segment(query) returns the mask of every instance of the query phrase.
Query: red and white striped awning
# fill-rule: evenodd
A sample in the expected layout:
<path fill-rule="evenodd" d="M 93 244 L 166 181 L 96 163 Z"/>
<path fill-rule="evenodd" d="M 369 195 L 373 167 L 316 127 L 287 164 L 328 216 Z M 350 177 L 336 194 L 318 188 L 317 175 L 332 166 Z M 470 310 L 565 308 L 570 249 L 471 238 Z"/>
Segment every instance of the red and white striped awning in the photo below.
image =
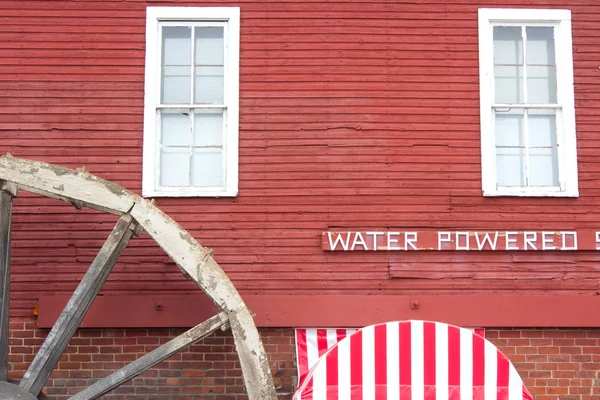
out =
<path fill-rule="evenodd" d="M 491 343 L 469 330 L 438 322 L 416 321 L 386 323 L 365 327 L 343 338 L 318 359 L 294 395 L 293 400 L 443 400 L 533 400 L 511 362 Z"/>

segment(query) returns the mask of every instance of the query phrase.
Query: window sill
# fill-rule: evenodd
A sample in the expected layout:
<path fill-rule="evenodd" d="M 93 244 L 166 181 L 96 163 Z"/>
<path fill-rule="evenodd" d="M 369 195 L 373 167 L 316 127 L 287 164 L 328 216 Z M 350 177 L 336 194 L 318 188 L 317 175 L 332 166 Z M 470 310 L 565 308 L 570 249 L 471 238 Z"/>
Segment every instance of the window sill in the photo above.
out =
<path fill-rule="evenodd" d="M 238 197 L 238 190 L 234 189 L 217 191 L 197 190 L 188 190 L 180 189 L 182 190 L 164 191 L 159 190 L 155 191 L 142 191 L 142 197 L 146 198 L 161 197 L 209 197 L 213 198 L 224 197 Z"/>
<path fill-rule="evenodd" d="M 577 189 L 571 190 L 561 190 L 550 188 L 543 188 L 532 190 L 533 189 L 515 188 L 501 188 L 503 189 L 491 190 L 483 190 L 483 197 L 505 197 L 509 196 L 518 197 L 562 197 L 575 198 L 579 197 L 579 193 Z"/>

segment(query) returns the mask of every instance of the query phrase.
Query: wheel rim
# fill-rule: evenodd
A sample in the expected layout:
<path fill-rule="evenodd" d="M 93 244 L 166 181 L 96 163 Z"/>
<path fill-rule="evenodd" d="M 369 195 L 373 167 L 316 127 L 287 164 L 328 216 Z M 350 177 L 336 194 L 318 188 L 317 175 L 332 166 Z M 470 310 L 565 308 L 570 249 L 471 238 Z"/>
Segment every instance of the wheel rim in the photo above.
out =
<path fill-rule="evenodd" d="M 36 399 L 63 352 L 132 235 L 140 235 L 144 230 L 172 258 L 184 274 L 196 283 L 223 311 L 216 315 L 75 395 L 74 400 L 95 399 L 180 350 L 185 348 L 220 328 L 229 326 L 234 337 L 249 400 L 276 400 L 276 395 L 266 355 L 252 316 L 234 286 L 212 256 L 212 251 L 203 247 L 186 231 L 151 202 L 113 183 L 89 174 L 85 168 L 74 170 L 46 163 L 16 158 L 9 155 L 0 157 L 0 384 L 0 396 L 3 389 L 22 391 Z M 69 301 L 17 387 L 8 381 L 8 334 L 10 259 L 10 241 L 12 201 L 18 195 L 18 189 L 69 202 L 79 209 L 86 207 L 118 215 L 120 218 Z"/>

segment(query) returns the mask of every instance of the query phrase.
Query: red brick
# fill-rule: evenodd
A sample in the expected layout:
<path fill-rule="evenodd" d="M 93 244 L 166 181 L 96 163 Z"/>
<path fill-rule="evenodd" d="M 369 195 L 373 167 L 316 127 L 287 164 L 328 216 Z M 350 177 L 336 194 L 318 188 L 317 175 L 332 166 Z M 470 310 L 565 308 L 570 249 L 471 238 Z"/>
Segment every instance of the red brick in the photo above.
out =
<path fill-rule="evenodd" d="M 78 362 L 90 362 L 92 357 L 91 354 L 72 354 L 70 355 L 69 356 L 69 361 Z"/>
<path fill-rule="evenodd" d="M 126 362 L 128 363 L 134 361 L 140 357 L 142 357 L 135 354 L 115 354 L 114 357 L 115 361 L 120 362 Z"/>
<path fill-rule="evenodd" d="M 570 386 L 569 389 L 569 394 L 592 394 L 592 388 L 590 387 L 586 387 Z"/>
<path fill-rule="evenodd" d="M 582 354 L 580 355 L 571 355 L 570 357 L 572 362 L 592 362 L 592 355 L 588 354 Z"/>
<path fill-rule="evenodd" d="M 12 346 L 11 344 L 10 349 L 10 353 L 13 354 L 32 354 L 34 349 L 32 347 Z"/>
<path fill-rule="evenodd" d="M 524 338 L 542 338 L 543 336 L 543 334 L 541 330 L 522 330 L 521 332 L 521 336 Z M 487 332 L 486 330 L 485 335 L 487 338 Z"/>
<path fill-rule="evenodd" d="M 502 338 L 520 338 L 521 336 L 521 331 L 519 330 L 504 330 L 499 332 L 499 337 Z"/>
<path fill-rule="evenodd" d="M 555 378 L 572 378 L 576 376 L 575 372 L 573 371 L 561 371 L 553 370 L 552 373 L 552 377 Z"/>
<path fill-rule="evenodd" d="M 89 337 L 97 338 L 102 336 L 102 332 L 101 330 L 93 329 L 80 329 L 77 331 L 79 336 L 80 337 L 82 338 Z"/>
<path fill-rule="evenodd" d="M 140 337 L 137 339 L 137 343 L 140 344 L 147 344 L 154 345 L 159 344 L 159 339 L 154 337 Z"/>
<path fill-rule="evenodd" d="M 572 358 L 572 355 L 564 354 L 549 354 L 548 356 L 547 354 L 548 362 L 552 362 L 563 363 L 570 362 Z"/>
<path fill-rule="evenodd" d="M 533 338 L 531 339 L 530 340 L 530 345 L 533 346 L 552 346 L 552 339 L 546 338 L 541 339 L 537 338 Z"/>
<path fill-rule="evenodd" d="M 525 339 L 519 338 L 521 339 L 508 339 L 507 342 L 507 346 L 514 347 L 512 346 L 516 347 L 518 346 L 521 347 L 525 347 L 530 345 L 530 339 L 526 338 Z"/>
<path fill-rule="evenodd" d="M 34 337 L 34 331 L 32 330 L 12 330 L 10 336 L 13 338 L 27 338 Z"/>
<path fill-rule="evenodd" d="M 113 346 L 114 344 L 114 339 L 112 338 L 92 338 L 91 343 L 92 345 L 97 346 Z"/>
<path fill-rule="evenodd" d="M 574 347 L 562 346 L 564 347 L 560 347 L 560 354 L 582 354 L 582 348 L 573 346 Z"/>
<path fill-rule="evenodd" d="M 115 354 L 122 353 L 123 348 L 119 346 L 100 346 L 100 354 Z"/>
<path fill-rule="evenodd" d="M 565 336 L 565 332 L 561 330 L 544 330 L 543 333 L 543 337 L 546 338 L 564 338 Z"/>
<path fill-rule="evenodd" d="M 568 394 L 569 392 L 568 388 L 562 387 L 549 387 L 551 388 L 547 388 L 547 393 L 550 394 Z"/>
<path fill-rule="evenodd" d="M 145 348 L 144 347 L 143 345 L 128 345 L 122 347 L 122 352 L 125 353 L 143 353 Z"/>
<path fill-rule="evenodd" d="M 113 361 L 114 359 L 114 355 L 112 354 L 92 354 L 92 360 L 95 361 Z"/>
<path fill-rule="evenodd" d="M 12 318 L 10 322 L 9 320 L 9 331 L 18 330 L 23 330 L 24 328 L 24 322 L 19 320 L 13 319 Z"/>

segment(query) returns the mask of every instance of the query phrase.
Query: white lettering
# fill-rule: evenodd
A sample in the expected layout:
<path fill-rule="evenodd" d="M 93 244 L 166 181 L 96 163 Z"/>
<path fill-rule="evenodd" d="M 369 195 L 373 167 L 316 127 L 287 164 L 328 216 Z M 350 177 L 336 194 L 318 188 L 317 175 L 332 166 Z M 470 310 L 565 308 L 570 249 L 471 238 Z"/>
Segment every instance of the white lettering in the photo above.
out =
<path fill-rule="evenodd" d="M 479 236 L 476 232 L 475 234 L 478 250 L 482 250 L 487 242 L 491 249 L 491 250 L 495 250 L 497 245 L 498 236 L 498 232 L 496 232 L 495 231 L 493 243 L 489 235 L 489 233 L 485 233 L 485 234 L 482 241 L 481 242 Z"/>
<path fill-rule="evenodd" d="M 329 244 L 331 250 L 335 250 L 337 248 L 338 244 L 341 244 L 342 248 L 344 251 L 348 251 L 348 247 L 350 238 L 350 232 L 346 233 L 346 241 L 344 242 L 342 238 L 342 234 L 337 234 L 337 235 L 334 242 L 332 244 L 332 232 L 328 232 Z"/>
<path fill-rule="evenodd" d="M 518 246 L 512 246 L 517 244 L 517 237 L 518 233 L 516 232 L 505 232 L 506 250 L 519 250 Z M 514 236 L 515 237 L 510 237 L 510 236 Z"/>
<path fill-rule="evenodd" d="M 396 246 L 392 247 L 392 244 L 398 244 L 398 239 L 394 239 L 393 240 L 392 235 L 398 236 L 401 234 L 398 232 L 388 232 L 387 235 L 387 249 L 390 250 L 400 250 L 400 248 Z"/>
<path fill-rule="evenodd" d="M 535 243 L 537 242 L 537 232 L 524 232 L 524 250 L 528 250 L 528 246 L 533 250 L 537 250 Z"/>
<path fill-rule="evenodd" d="M 449 232 L 438 232 L 438 250 L 442 250 L 442 242 L 451 242 L 451 233 Z"/>
<path fill-rule="evenodd" d="M 417 241 L 417 232 L 405 232 L 404 235 L 404 249 L 407 250 L 409 249 L 409 245 L 413 250 L 417 250 L 417 248 L 415 245 Z"/>
<path fill-rule="evenodd" d="M 600 232 L 596 232 L 596 250 L 600 250 Z"/>
<path fill-rule="evenodd" d="M 356 232 L 355 235 L 350 251 L 354 251 L 357 244 L 363 246 L 364 250 L 367 250 L 368 248 L 366 243 L 361 233 L 362 232 Z M 360 241 L 359 239 L 360 237 Z"/>
<path fill-rule="evenodd" d="M 575 231 L 494 231 L 453 231 L 437 231 L 437 250 L 448 251 L 467 251 L 471 250 L 486 251 L 504 250 L 508 251 L 523 250 L 528 251 L 548 250 L 577 251 L 579 247 L 579 233 Z M 435 250 L 426 244 L 420 247 L 419 238 L 419 231 L 410 231 L 406 232 L 398 231 L 350 231 L 348 232 L 327 232 L 329 250 L 336 251 L 372 250 L 377 251 L 394 251 L 402 250 L 406 251 Z M 600 251 L 600 230 L 595 232 L 595 250 Z M 584 249 L 589 247 L 588 239 L 584 238 Z M 425 232 L 425 236 L 431 240 L 430 235 L 435 232 Z M 505 244 L 498 242 L 504 237 Z M 327 244 L 323 242 L 324 250 Z"/>
<path fill-rule="evenodd" d="M 577 250 L 578 245 L 577 240 L 577 232 L 572 231 L 570 232 L 560 232 L 561 236 L 562 242 L 561 250 Z M 570 247 L 567 246 L 567 239 L 566 241 L 567 236 L 571 236 L 572 238 L 573 245 Z"/>
<path fill-rule="evenodd" d="M 465 250 L 469 250 L 469 232 L 456 232 L 456 250 L 461 250 L 459 251 Z M 465 245 L 463 246 L 460 245 L 461 240 L 461 236 L 465 238 L 464 239 Z"/>
<path fill-rule="evenodd" d="M 373 251 L 377 251 L 377 236 L 382 236 L 385 234 L 382 232 L 366 232 L 366 235 L 370 235 L 373 236 Z"/>
<path fill-rule="evenodd" d="M 542 232 L 542 250 L 552 250 L 556 249 L 553 245 L 553 238 L 554 232 Z"/>

